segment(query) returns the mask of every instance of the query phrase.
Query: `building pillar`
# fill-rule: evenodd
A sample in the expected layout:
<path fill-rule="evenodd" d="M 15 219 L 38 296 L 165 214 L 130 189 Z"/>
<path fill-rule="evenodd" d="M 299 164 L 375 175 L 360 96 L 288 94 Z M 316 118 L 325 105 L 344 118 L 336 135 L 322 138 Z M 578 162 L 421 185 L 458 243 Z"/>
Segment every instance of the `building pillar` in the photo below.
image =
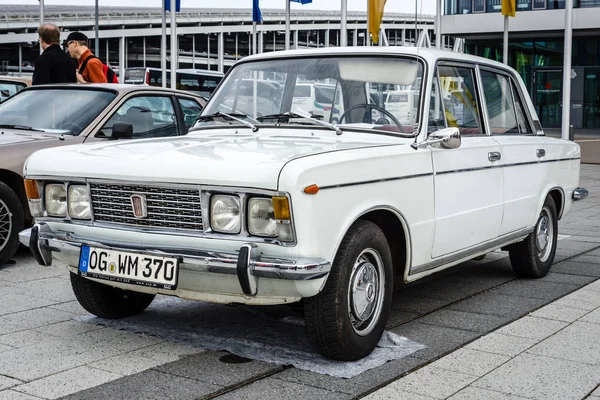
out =
<path fill-rule="evenodd" d="M 238 46 L 238 41 L 239 37 L 238 36 L 238 32 L 236 32 L 235 35 L 235 59 L 237 62 L 238 58 L 238 53 L 239 55 Z"/>
<path fill-rule="evenodd" d="M 207 33 L 207 70 L 210 70 L 211 65 L 211 61 L 210 56 L 211 56 L 211 52 L 210 47 L 211 49 L 210 42 L 210 33 Z"/>
<path fill-rule="evenodd" d="M 353 46 L 357 47 L 358 45 L 358 29 L 354 29 L 353 34 Z"/>
<path fill-rule="evenodd" d="M 19 43 L 18 48 L 18 55 L 19 53 L 18 59 L 19 57 L 18 64 L 18 70 L 20 76 L 22 73 L 22 66 L 23 62 L 22 51 L 22 43 Z"/>
<path fill-rule="evenodd" d="M 218 35 L 218 68 L 219 72 L 224 72 L 224 32 L 219 32 Z"/>
<path fill-rule="evenodd" d="M 196 35 L 194 34 L 192 34 L 192 66 L 194 70 L 195 68 L 195 55 L 196 51 L 195 46 L 195 39 Z"/>
<path fill-rule="evenodd" d="M 325 47 L 330 47 L 330 29 L 327 29 L 325 35 Z"/>
<path fill-rule="evenodd" d="M 119 40 L 119 72 L 120 82 L 124 82 L 125 68 L 125 47 L 126 39 L 123 35 Z"/>
<path fill-rule="evenodd" d="M 277 37 L 277 33 L 275 30 L 273 33 L 273 51 L 277 51 L 276 47 Z"/>
<path fill-rule="evenodd" d="M 144 35 L 143 40 L 143 66 L 146 67 L 146 38 Z"/>
<path fill-rule="evenodd" d="M 258 49 L 257 54 L 263 53 L 264 49 L 264 36 L 262 31 L 260 31 L 257 33 L 258 37 Z"/>
<path fill-rule="evenodd" d="M 106 62 L 110 67 L 109 52 L 109 40 L 107 37 L 106 42 Z"/>
<path fill-rule="evenodd" d="M 296 49 L 298 48 L 299 36 L 299 30 L 297 29 L 295 30 L 294 31 L 294 48 Z"/>

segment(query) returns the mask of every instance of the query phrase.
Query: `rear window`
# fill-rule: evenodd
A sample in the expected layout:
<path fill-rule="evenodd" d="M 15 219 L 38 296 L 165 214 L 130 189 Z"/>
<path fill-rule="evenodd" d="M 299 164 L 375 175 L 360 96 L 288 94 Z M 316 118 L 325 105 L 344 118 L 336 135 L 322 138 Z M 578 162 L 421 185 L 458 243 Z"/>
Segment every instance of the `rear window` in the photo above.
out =
<path fill-rule="evenodd" d="M 311 97 L 311 86 L 306 85 L 302 85 L 300 86 L 296 86 L 294 93 L 294 97 L 296 98 L 303 97 Z"/>

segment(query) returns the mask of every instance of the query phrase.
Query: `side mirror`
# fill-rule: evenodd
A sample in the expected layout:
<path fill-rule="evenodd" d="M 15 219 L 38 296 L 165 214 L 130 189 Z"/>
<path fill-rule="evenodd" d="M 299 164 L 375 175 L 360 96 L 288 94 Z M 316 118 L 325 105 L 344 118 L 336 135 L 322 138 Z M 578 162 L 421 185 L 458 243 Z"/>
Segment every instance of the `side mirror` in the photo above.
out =
<path fill-rule="evenodd" d="M 461 145 L 461 137 L 459 129 L 455 127 L 441 129 L 430 135 L 427 140 L 419 143 L 414 143 L 410 146 L 415 149 L 430 146 L 434 148 L 449 149 L 458 149 Z"/>
<path fill-rule="evenodd" d="M 133 125 L 124 123 L 115 123 L 113 126 L 112 134 L 108 140 L 129 139 L 133 139 Z"/>

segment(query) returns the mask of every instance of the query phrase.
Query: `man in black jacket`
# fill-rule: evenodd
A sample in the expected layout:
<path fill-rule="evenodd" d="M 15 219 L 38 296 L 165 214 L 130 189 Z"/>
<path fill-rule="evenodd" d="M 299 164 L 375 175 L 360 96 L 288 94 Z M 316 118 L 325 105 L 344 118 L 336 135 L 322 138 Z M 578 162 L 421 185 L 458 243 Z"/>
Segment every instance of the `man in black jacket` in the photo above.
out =
<path fill-rule="evenodd" d="M 32 85 L 37 85 L 55 83 L 77 83 L 76 72 L 76 66 L 70 56 L 60 48 L 60 31 L 55 25 L 49 24 L 44 24 L 38 30 L 39 38 L 43 51 L 35 64 L 35 68 L 32 81 Z"/>

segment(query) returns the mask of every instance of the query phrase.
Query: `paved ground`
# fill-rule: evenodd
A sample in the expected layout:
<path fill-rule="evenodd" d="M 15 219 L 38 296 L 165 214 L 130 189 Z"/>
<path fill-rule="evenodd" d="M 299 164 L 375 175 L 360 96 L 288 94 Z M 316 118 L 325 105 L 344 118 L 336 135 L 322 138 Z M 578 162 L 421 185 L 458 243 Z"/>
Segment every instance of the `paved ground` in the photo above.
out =
<path fill-rule="evenodd" d="M 401 289 L 395 294 L 393 311 L 388 322 L 389 330 L 428 346 L 410 356 L 367 371 L 351 379 L 341 379 L 284 366 L 235 357 L 224 352 L 206 351 L 160 338 L 74 321 L 73 317 L 87 314 L 73 298 L 66 270 L 61 266 L 39 267 L 25 251 L 17 257 L 16 263 L 0 270 L 0 399 L 113 399 L 262 399 L 266 398 L 319 399 L 383 398 L 391 393 L 392 398 L 444 398 L 471 384 L 459 398 L 481 398 L 481 392 L 493 398 L 510 398 L 501 393 L 511 393 L 527 398 L 549 398 L 550 394 L 566 394 L 562 398 L 584 398 L 600 381 L 598 311 L 584 315 L 576 310 L 590 311 L 600 306 L 599 285 L 585 286 L 600 278 L 600 166 L 583 165 L 581 184 L 592 192 L 590 198 L 577 204 L 573 212 L 560 223 L 560 237 L 555 266 L 548 276 L 539 280 L 516 279 L 504 252 L 491 253 L 484 261 L 471 261 L 445 273 Z M 562 363 L 546 377 L 548 352 Z M 426 393 L 415 389 L 424 378 L 428 389 Z M 489 350 L 490 341 L 506 349 Z M 532 321 L 538 324 L 531 330 L 522 321 Z M 561 304 L 541 308 L 562 297 Z M 281 312 L 295 314 L 295 309 L 287 307 Z M 239 332 L 240 341 L 244 339 L 244 332 Z M 580 389 L 571 391 L 571 383 Z M 584 287 L 584 291 L 568 295 Z"/>

